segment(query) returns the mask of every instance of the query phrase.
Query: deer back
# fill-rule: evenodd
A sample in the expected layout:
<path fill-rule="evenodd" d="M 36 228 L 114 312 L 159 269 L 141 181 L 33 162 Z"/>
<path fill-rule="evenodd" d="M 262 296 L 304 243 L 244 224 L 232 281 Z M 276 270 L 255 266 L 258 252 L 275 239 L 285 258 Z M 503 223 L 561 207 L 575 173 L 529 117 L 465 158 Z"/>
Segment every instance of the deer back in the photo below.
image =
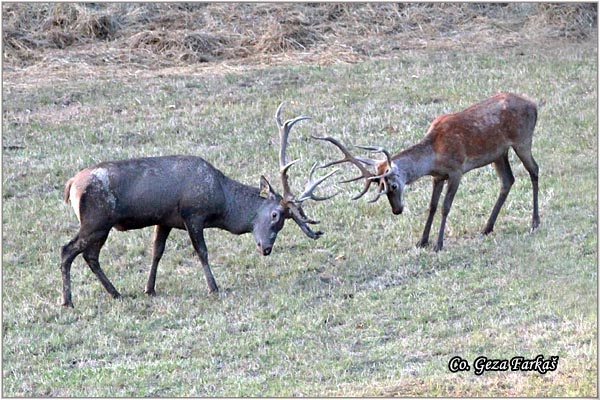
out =
<path fill-rule="evenodd" d="M 166 156 L 104 162 L 80 171 L 73 179 L 70 190 L 71 200 L 81 222 L 87 218 L 101 219 L 121 230 L 134 229 L 152 225 L 163 224 L 183 229 L 182 213 L 191 212 L 212 215 L 221 213 L 226 198 L 221 188 L 222 173 L 200 157 L 188 156 Z"/>

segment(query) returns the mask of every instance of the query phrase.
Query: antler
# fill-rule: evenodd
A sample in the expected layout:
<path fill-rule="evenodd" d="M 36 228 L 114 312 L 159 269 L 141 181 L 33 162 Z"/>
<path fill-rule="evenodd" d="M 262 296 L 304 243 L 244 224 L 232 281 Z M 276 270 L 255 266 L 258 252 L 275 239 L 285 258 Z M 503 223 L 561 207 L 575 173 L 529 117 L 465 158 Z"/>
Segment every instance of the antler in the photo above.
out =
<path fill-rule="evenodd" d="M 312 177 L 317 167 L 317 163 L 315 163 L 311 169 L 309 173 L 309 178 L 305 187 L 304 191 L 297 197 L 296 201 L 301 202 L 309 198 L 316 201 L 322 201 L 327 200 L 339 194 L 339 192 L 335 193 L 331 196 L 323 197 L 317 196 L 313 193 L 317 186 L 323 182 L 328 178 L 338 171 L 339 169 L 335 169 L 326 175 L 314 181 Z"/>
<path fill-rule="evenodd" d="M 305 115 L 301 115 L 293 119 L 288 120 L 283 123 L 280 116 L 282 108 L 285 102 L 282 102 L 278 107 L 275 114 L 275 118 L 279 129 L 280 141 L 280 150 L 279 154 L 280 170 L 280 176 L 282 183 L 284 200 L 291 201 L 294 197 L 289 184 L 289 179 L 286 171 L 295 163 L 300 160 L 295 160 L 289 163 L 286 160 L 286 154 L 288 143 L 288 136 L 294 124 L 302 120 L 309 119 L 311 118 Z"/>
<path fill-rule="evenodd" d="M 377 146 L 366 146 L 359 145 L 355 146 L 357 147 L 374 152 L 379 152 L 384 153 L 385 156 L 389 166 L 393 165 L 392 164 L 392 157 L 388 151 L 385 148 Z"/>
<path fill-rule="evenodd" d="M 349 162 L 356 166 L 360 171 L 362 175 L 360 176 L 343 181 L 340 183 L 346 183 L 365 178 L 365 184 L 362 191 L 351 199 L 356 200 L 360 198 L 369 190 L 371 184 L 376 181 L 380 182 L 379 188 L 376 197 L 368 202 L 374 202 L 378 200 L 382 194 L 387 194 L 388 190 L 387 184 L 383 178 L 387 177 L 393 173 L 391 166 L 392 166 L 391 154 L 385 149 L 381 147 L 369 146 L 355 146 L 357 147 L 375 152 L 381 152 L 385 154 L 390 169 L 385 173 L 380 175 L 376 175 L 370 172 L 363 164 L 374 166 L 380 162 L 373 159 L 357 157 L 353 156 L 338 140 L 330 136 L 324 137 L 318 137 L 313 135 L 313 139 L 327 141 L 333 144 L 341 150 L 344 155 L 342 159 L 330 162 L 320 167 L 323 168 L 342 163 Z"/>
<path fill-rule="evenodd" d="M 305 115 L 301 115 L 295 118 L 282 122 L 280 114 L 283 106 L 286 102 L 282 102 L 278 107 L 275 114 L 275 119 L 279 128 L 280 140 L 280 150 L 279 154 L 280 172 L 280 178 L 283 186 L 282 202 L 290 211 L 291 216 L 306 235 L 314 239 L 318 238 L 323 232 L 314 232 L 309 228 L 307 224 L 316 224 L 320 222 L 308 218 L 301 207 L 301 203 L 305 200 L 309 198 L 316 201 L 323 201 L 333 197 L 339 193 L 326 197 L 319 197 L 314 194 L 315 189 L 328 178 L 338 171 L 338 168 L 323 177 L 316 180 L 312 178 L 316 168 L 316 164 L 311 168 L 308 180 L 304 190 L 298 197 L 295 197 L 289 184 L 288 169 L 299 160 L 294 160 L 287 163 L 286 154 L 289 134 L 294 124 L 302 120 L 311 118 Z"/>

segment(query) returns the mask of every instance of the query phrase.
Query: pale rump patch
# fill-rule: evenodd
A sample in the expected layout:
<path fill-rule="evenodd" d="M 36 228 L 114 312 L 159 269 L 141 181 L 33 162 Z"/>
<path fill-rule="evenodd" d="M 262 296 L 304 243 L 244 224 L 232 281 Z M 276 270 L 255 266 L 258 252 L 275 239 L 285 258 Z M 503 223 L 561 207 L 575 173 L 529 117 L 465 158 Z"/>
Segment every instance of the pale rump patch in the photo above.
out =
<path fill-rule="evenodd" d="M 110 189 L 109 180 L 109 174 L 107 169 L 103 168 L 96 168 L 91 171 L 91 175 L 97 178 L 101 183 L 103 192 L 106 193 L 107 197 L 108 204 L 111 209 L 116 209 L 116 199 L 114 195 Z"/>
<path fill-rule="evenodd" d="M 91 171 L 91 175 L 95 176 L 97 178 L 101 181 L 104 191 L 108 192 L 109 190 L 109 186 L 108 173 L 106 169 L 104 168 L 97 168 Z"/>

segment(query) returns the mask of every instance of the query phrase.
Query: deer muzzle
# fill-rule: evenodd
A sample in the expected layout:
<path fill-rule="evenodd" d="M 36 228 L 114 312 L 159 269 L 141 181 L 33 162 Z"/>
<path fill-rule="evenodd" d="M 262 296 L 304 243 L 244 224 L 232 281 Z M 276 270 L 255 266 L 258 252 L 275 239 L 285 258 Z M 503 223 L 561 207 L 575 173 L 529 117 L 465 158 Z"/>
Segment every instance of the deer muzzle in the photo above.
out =
<path fill-rule="evenodd" d="M 272 245 L 264 245 L 260 242 L 257 242 L 257 249 L 260 254 L 264 256 L 268 256 L 271 252 L 273 247 Z"/>
<path fill-rule="evenodd" d="M 402 214 L 403 210 L 403 206 L 395 207 L 393 205 L 392 210 L 393 214 L 396 215 Z"/>

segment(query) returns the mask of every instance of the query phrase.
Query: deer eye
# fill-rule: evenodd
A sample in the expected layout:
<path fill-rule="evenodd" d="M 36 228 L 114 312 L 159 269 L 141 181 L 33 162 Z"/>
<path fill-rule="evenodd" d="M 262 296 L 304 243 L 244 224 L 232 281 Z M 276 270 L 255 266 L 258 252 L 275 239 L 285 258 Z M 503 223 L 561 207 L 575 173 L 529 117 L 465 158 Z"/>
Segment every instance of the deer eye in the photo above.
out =
<path fill-rule="evenodd" d="M 277 221 L 279 216 L 279 213 L 275 211 L 273 211 L 271 215 L 272 221 Z"/>
<path fill-rule="evenodd" d="M 398 189 L 398 185 L 394 183 L 393 183 L 390 185 L 392 190 L 395 191 Z"/>

